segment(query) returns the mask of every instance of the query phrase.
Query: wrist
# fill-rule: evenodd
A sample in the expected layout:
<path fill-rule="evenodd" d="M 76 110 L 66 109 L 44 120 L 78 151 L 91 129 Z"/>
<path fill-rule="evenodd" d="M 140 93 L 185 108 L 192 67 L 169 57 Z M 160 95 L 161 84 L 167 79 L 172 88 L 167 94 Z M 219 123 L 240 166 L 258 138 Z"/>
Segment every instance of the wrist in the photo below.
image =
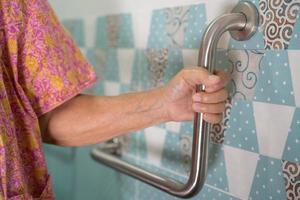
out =
<path fill-rule="evenodd" d="M 162 87 L 157 88 L 158 95 L 157 96 L 157 102 L 161 102 L 160 103 L 162 106 L 160 110 L 159 111 L 162 122 L 168 122 L 172 120 L 169 113 L 169 102 L 167 96 L 166 97 L 167 90 L 166 86 L 162 86 Z"/>

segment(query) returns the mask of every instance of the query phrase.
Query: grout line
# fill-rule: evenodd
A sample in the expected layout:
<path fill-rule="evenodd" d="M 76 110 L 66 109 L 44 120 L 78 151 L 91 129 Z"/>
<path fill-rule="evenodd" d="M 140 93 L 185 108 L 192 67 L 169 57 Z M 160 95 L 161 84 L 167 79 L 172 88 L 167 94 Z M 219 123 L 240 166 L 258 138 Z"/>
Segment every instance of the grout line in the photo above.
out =
<path fill-rule="evenodd" d="M 223 190 L 214 186 L 207 184 L 205 184 L 206 186 L 213 189 L 228 195 L 238 199 L 240 199 L 240 198 L 236 196 L 229 192 Z"/>

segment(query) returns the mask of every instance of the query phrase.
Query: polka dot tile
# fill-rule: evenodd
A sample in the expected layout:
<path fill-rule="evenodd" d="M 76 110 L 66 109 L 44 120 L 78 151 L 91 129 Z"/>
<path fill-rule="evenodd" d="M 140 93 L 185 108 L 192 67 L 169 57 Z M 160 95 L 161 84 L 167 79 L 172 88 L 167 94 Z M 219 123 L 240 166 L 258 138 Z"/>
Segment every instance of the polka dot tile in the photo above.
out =
<path fill-rule="evenodd" d="M 285 184 L 282 171 L 282 164 L 281 160 L 274 159 L 267 157 L 261 155 L 256 170 L 249 199 L 255 200 L 260 199 L 269 200 L 269 199 L 273 200 L 286 199 Z"/>
<path fill-rule="evenodd" d="M 291 40 L 290 41 L 289 49 L 295 49 L 299 50 L 300 48 L 300 19 L 299 15 L 300 13 L 298 9 L 297 20 L 294 26 L 294 29 Z"/>
<path fill-rule="evenodd" d="M 85 45 L 85 36 L 84 27 L 84 23 L 83 19 L 71 19 L 69 20 L 63 20 L 62 23 L 65 28 L 70 32 L 77 45 L 80 47 L 84 47 Z"/>
<path fill-rule="evenodd" d="M 210 144 L 209 149 L 208 169 L 208 171 L 207 178 L 205 183 L 219 189 L 226 191 L 228 191 L 228 183 L 226 174 L 226 170 L 224 157 L 224 153 L 221 145 L 214 144 Z"/>
<path fill-rule="evenodd" d="M 260 66 L 260 70 L 256 87 L 255 92 L 254 100 L 268 103 L 288 105 L 295 106 L 295 99 L 293 93 L 293 89 L 290 69 L 289 65 L 288 56 L 286 51 L 266 51 L 265 56 L 262 60 Z"/>
<path fill-rule="evenodd" d="M 283 159 L 286 160 L 293 162 L 300 163 L 300 136 L 299 132 L 300 128 L 300 108 L 297 108 L 295 111 L 291 126 L 289 130 L 289 132 L 286 144 L 285 145 L 285 149 L 283 155 Z"/>
<path fill-rule="evenodd" d="M 147 143 L 145 133 L 143 129 L 142 131 L 138 131 L 136 137 L 135 136 L 136 140 L 136 154 L 137 154 L 139 159 L 146 160 L 147 158 Z"/>
<path fill-rule="evenodd" d="M 121 17 L 120 22 L 121 20 L 120 27 L 118 38 L 118 47 L 121 48 L 133 48 L 134 46 L 134 37 L 132 27 L 132 22 L 131 15 L 129 14 L 124 14 L 119 17 Z"/>
<path fill-rule="evenodd" d="M 164 148 L 162 156 L 161 165 L 165 168 L 169 169 L 173 171 L 183 175 L 187 175 L 187 173 L 186 169 L 184 165 L 184 159 L 181 152 L 180 151 L 180 139 L 178 134 L 176 134 L 168 132 L 168 133 L 165 140 Z"/>
<path fill-rule="evenodd" d="M 251 102 L 243 101 L 234 101 L 232 107 L 229 121 L 227 130 L 225 133 L 225 139 L 224 143 L 227 145 L 235 147 L 254 152 L 258 152 L 258 144 L 256 132 L 256 128 L 253 113 L 253 107 Z"/>
<path fill-rule="evenodd" d="M 107 32 L 107 27 L 106 18 L 104 17 L 100 17 L 97 19 L 96 26 L 95 46 L 99 48 L 104 48 L 108 47 L 108 42 L 107 37 L 108 39 Z"/>
<path fill-rule="evenodd" d="M 230 39 L 229 46 L 230 49 L 264 49 L 264 42 L 262 34 L 259 29 L 251 39 L 244 41 L 237 41 L 232 38 Z"/>
<path fill-rule="evenodd" d="M 88 49 L 85 56 L 86 56 L 87 60 L 92 64 L 97 75 L 98 79 L 94 86 L 86 90 L 87 93 L 90 94 L 104 95 L 104 83 L 105 79 L 104 78 L 104 74 L 106 62 L 106 51 L 101 49 Z"/>
<path fill-rule="evenodd" d="M 139 91 L 147 89 L 150 85 L 149 77 L 148 76 L 148 64 L 146 55 L 146 51 L 141 49 L 137 49 L 135 53 L 133 65 L 132 69 L 132 73 L 131 88 L 133 91 Z"/>
<path fill-rule="evenodd" d="M 119 75 L 119 70 L 118 64 L 117 53 L 116 49 L 108 49 L 107 54 L 107 62 L 105 68 L 105 72 L 104 74 L 105 80 L 114 81 L 118 81 L 120 80 Z"/>
<path fill-rule="evenodd" d="M 215 189 L 206 185 L 205 185 L 201 191 L 196 197 L 192 198 L 192 200 L 197 200 L 201 199 L 206 200 L 238 200 L 238 198 L 232 196 L 226 193 L 224 193 L 221 191 Z"/>
<path fill-rule="evenodd" d="M 170 81 L 183 67 L 183 60 L 182 51 L 179 49 L 170 49 L 168 55 L 168 63 L 167 68 L 165 72 L 164 82 L 166 83 Z"/>
<path fill-rule="evenodd" d="M 184 39 L 184 48 L 191 49 L 198 49 L 200 44 L 201 39 L 204 31 L 205 31 L 206 23 L 207 19 L 206 18 L 206 13 L 205 6 L 204 4 L 201 4 L 197 5 L 191 6 L 188 14 L 188 23 L 185 34 Z"/>
<path fill-rule="evenodd" d="M 165 28 L 166 21 L 165 17 L 165 13 L 163 9 L 159 10 L 154 10 L 152 14 L 152 18 L 151 22 L 150 33 L 148 40 L 148 48 L 167 48 L 168 46 L 168 39 L 167 34 Z"/>
<path fill-rule="evenodd" d="M 192 136 L 193 134 L 193 123 L 191 122 L 184 122 L 181 124 L 180 133 L 185 135 Z"/>

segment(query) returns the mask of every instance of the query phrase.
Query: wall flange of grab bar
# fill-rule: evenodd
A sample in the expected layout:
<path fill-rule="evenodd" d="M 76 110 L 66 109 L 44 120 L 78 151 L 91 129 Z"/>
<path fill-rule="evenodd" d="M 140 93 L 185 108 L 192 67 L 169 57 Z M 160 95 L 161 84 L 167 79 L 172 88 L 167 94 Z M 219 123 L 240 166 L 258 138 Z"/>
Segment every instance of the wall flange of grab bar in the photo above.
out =
<path fill-rule="evenodd" d="M 105 143 L 94 149 L 91 153 L 92 158 L 103 164 L 144 182 L 177 197 L 188 198 L 197 194 L 203 186 L 206 178 L 208 163 L 208 148 L 210 124 L 204 121 L 202 113 L 195 113 L 194 122 L 192 149 L 191 171 L 187 183 L 182 183 L 167 177 L 161 176 L 140 168 L 121 159 L 121 154 L 120 152 L 121 144 L 117 139 L 113 139 L 112 141 Z M 259 16 L 256 8 L 250 1 L 242 1 L 233 9 L 232 13 L 223 15 L 217 18 L 209 24 L 203 36 L 199 52 L 198 67 L 204 67 L 213 73 L 214 69 L 214 57 L 219 39 L 224 32 L 230 31 L 232 37 L 237 40 L 247 40 L 253 36 L 257 30 L 259 23 Z M 204 91 L 205 87 L 199 84 L 196 91 Z"/>

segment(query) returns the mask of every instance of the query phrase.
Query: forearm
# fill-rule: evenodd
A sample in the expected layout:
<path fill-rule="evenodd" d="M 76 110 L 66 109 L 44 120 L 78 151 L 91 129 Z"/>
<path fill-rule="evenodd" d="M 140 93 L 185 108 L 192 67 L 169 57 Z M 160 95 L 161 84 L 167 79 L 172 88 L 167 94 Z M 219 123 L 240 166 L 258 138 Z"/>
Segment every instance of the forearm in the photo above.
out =
<path fill-rule="evenodd" d="M 44 138 L 50 142 L 58 145 L 67 146 L 78 146 L 92 144 L 107 140 L 114 137 L 159 123 L 167 121 L 168 115 L 162 97 L 162 87 L 151 91 L 127 94 L 113 97 L 108 97 L 81 95 L 74 98 L 70 101 L 51 112 L 46 123 L 44 133 Z"/>

